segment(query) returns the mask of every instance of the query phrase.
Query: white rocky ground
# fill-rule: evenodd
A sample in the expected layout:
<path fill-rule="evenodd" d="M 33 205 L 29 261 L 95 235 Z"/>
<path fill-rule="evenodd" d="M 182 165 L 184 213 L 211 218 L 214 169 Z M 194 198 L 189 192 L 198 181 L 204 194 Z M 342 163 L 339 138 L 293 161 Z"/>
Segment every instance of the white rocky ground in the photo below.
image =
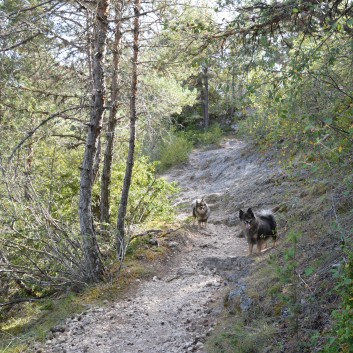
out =
<path fill-rule="evenodd" d="M 37 352 L 54 353 L 60 352 L 75 353 L 170 353 L 195 352 L 205 353 L 203 343 L 220 316 L 225 295 L 229 295 L 229 299 L 235 298 L 240 306 L 245 308 L 252 303 L 243 293 L 246 283 L 239 278 L 246 273 L 249 264 L 254 260 L 247 256 L 246 239 L 235 237 L 239 231 L 237 216 L 240 207 L 274 207 L 275 194 L 281 192 L 280 188 L 268 190 L 267 184 L 274 185 L 282 176 L 278 167 L 252 154 L 247 145 L 237 140 L 228 140 L 222 147 L 204 151 L 200 150 L 192 154 L 188 163 L 172 170 L 166 176 L 169 180 L 177 181 L 182 189 L 176 203 L 182 219 L 191 215 L 191 203 L 193 199 L 203 196 L 210 205 L 212 212 L 207 229 L 190 226 L 186 231 L 187 237 L 183 239 L 172 239 L 169 245 L 175 251 L 165 272 L 149 281 L 142 281 L 133 295 L 115 303 L 102 307 L 92 308 L 72 318 L 60 326 L 53 328 L 53 336 L 45 345 L 35 347 Z"/>

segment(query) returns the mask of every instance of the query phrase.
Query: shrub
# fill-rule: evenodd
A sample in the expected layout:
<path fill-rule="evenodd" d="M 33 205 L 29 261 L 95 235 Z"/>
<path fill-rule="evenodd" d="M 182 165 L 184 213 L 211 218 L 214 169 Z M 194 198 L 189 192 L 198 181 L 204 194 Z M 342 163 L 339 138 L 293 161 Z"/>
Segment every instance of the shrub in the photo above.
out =
<path fill-rule="evenodd" d="M 347 229 L 342 229 L 338 223 L 337 226 L 337 230 L 341 233 L 342 237 L 341 239 L 343 251 L 345 256 L 339 265 L 333 271 L 333 275 L 337 280 L 337 284 L 335 287 L 335 292 L 341 297 L 341 302 L 338 308 L 332 312 L 333 325 L 326 338 L 326 344 L 323 350 L 324 353 L 345 352 L 352 352 L 353 342 L 353 306 L 352 302 L 353 296 L 353 264 L 352 237 L 351 239 L 352 229 L 348 230 L 347 235 L 346 233 Z M 349 212 L 350 217 L 352 217 L 353 213 Z"/>
<path fill-rule="evenodd" d="M 208 144 L 214 145 L 218 145 L 220 142 L 222 138 L 223 134 L 222 130 L 219 125 L 220 124 L 214 124 L 206 131 L 202 133 L 201 132 L 200 139 L 201 144 L 206 145 L 210 145 Z"/>
<path fill-rule="evenodd" d="M 176 165 L 187 161 L 190 153 L 194 145 L 185 137 L 180 134 L 176 135 L 172 134 L 168 140 L 164 141 L 159 151 L 159 158 L 160 162 L 159 169 L 160 171 L 164 171 L 171 167 Z"/>
<path fill-rule="evenodd" d="M 208 130 L 204 131 L 197 130 L 193 129 L 188 130 L 184 132 L 179 132 L 179 135 L 184 137 L 191 142 L 196 146 L 215 145 L 219 145 L 223 135 L 223 132 L 219 124 L 213 124 Z"/>

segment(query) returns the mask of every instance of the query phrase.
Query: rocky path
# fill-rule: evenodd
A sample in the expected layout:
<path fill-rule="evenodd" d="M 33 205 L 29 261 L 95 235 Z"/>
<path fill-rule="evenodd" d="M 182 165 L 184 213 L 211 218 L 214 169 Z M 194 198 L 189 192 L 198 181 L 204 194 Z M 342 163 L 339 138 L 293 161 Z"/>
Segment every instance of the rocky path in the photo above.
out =
<path fill-rule="evenodd" d="M 170 181 L 177 181 L 182 189 L 176 203 L 180 213 L 179 217 L 184 218 L 191 215 L 191 203 L 193 199 L 203 196 L 210 205 L 212 212 L 207 230 L 191 226 L 186 230 L 187 236 L 183 242 L 174 239 L 170 245 L 176 250 L 170 261 L 173 265 L 168 265 L 166 272 L 154 277 L 151 281 L 141 282 L 134 295 L 113 304 L 100 308 L 93 308 L 69 320 L 57 329 L 52 338 L 41 348 L 37 347 L 37 352 L 54 353 L 61 352 L 74 353 L 173 353 L 194 352 L 205 353 L 203 342 L 212 330 L 222 309 L 223 297 L 237 287 L 238 274 L 243 274 L 252 260 L 247 255 L 247 245 L 245 239 L 237 238 L 237 215 L 240 207 L 254 207 L 263 206 L 271 202 L 272 194 L 261 195 L 261 190 L 280 175 L 278 168 L 249 153 L 247 145 L 236 140 L 228 140 L 222 147 L 205 151 L 197 151 L 192 154 L 188 163 L 169 172 L 166 176 Z M 250 199 L 250 195 L 255 193 L 259 198 Z"/>

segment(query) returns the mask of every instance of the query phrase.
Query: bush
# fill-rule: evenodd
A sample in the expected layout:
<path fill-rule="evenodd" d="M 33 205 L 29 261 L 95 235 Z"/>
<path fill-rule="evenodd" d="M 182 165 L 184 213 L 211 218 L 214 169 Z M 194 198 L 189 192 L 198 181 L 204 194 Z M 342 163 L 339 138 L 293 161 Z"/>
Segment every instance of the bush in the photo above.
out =
<path fill-rule="evenodd" d="M 223 135 L 223 132 L 219 124 L 214 124 L 209 129 L 205 131 L 195 130 L 194 129 L 179 133 L 182 134 L 190 141 L 196 146 L 213 145 L 219 145 Z"/>
<path fill-rule="evenodd" d="M 201 144 L 206 145 L 212 144 L 213 145 L 219 145 L 223 135 L 222 129 L 220 128 L 219 124 L 215 124 L 211 126 L 211 128 L 201 134 L 200 139 Z"/>
<path fill-rule="evenodd" d="M 346 352 L 352 352 L 353 342 L 353 307 L 352 303 L 353 293 L 353 257 L 351 233 L 352 229 L 345 234 L 347 230 L 339 228 L 341 227 L 337 223 L 337 229 L 342 235 L 342 241 L 341 239 L 344 254 L 344 258 L 339 265 L 333 271 L 333 275 L 337 280 L 337 284 L 335 287 L 335 292 L 341 299 L 339 307 L 332 312 L 333 325 L 332 326 L 326 337 L 326 344 L 323 350 L 324 353 Z M 348 212 L 351 218 L 353 216 L 352 212 Z"/>
<path fill-rule="evenodd" d="M 194 145 L 185 137 L 180 134 L 176 135 L 172 134 L 170 139 L 164 142 L 160 148 L 159 153 L 159 158 L 160 162 L 159 169 L 160 171 L 164 171 L 171 167 L 176 165 L 187 161 L 190 153 Z"/>
<path fill-rule="evenodd" d="M 176 165 L 183 163 L 187 161 L 190 153 L 194 146 L 219 145 L 223 135 L 223 131 L 218 124 L 214 124 L 206 131 L 202 131 L 194 129 L 185 131 L 171 132 L 168 139 L 163 142 L 159 149 L 158 158 L 160 162 L 159 169 L 162 172 Z"/>

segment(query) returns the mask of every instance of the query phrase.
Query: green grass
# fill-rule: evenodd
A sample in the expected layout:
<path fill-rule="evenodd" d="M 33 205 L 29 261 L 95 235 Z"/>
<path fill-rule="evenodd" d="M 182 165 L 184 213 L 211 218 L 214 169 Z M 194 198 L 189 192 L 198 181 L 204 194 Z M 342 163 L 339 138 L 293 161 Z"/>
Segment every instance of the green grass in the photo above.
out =
<path fill-rule="evenodd" d="M 159 168 L 160 171 L 164 171 L 176 165 L 186 162 L 193 147 L 192 143 L 183 136 L 173 135 L 171 138 L 163 143 L 160 149 L 159 156 L 160 163 Z"/>
<path fill-rule="evenodd" d="M 247 326 L 241 321 L 236 322 L 233 327 L 224 327 L 218 328 L 218 334 L 214 335 L 206 344 L 207 351 L 211 353 L 260 353 L 265 351 L 272 343 L 272 337 L 276 334 L 277 330 L 262 319 L 260 319 L 251 327 Z"/>
<path fill-rule="evenodd" d="M 192 129 L 182 132 L 183 136 L 189 141 L 191 141 L 194 146 L 202 146 L 215 145 L 219 145 L 224 135 L 224 134 L 222 130 L 219 125 L 220 124 L 213 124 L 207 131 Z"/>
<path fill-rule="evenodd" d="M 73 314 L 82 311 L 84 307 L 81 302 L 80 298 L 73 295 L 69 295 L 64 298 L 58 299 L 49 299 L 34 303 L 24 303 L 17 307 L 13 312 L 12 318 L 9 318 L 6 322 L 2 324 L 0 334 L 0 351 L 8 353 L 25 352 L 28 348 L 29 343 L 35 339 L 40 341 L 44 340 L 50 329 L 51 328 Z"/>
<path fill-rule="evenodd" d="M 205 131 L 193 129 L 185 131 L 173 132 L 170 135 L 168 139 L 163 142 L 159 149 L 159 171 L 163 172 L 174 166 L 178 165 L 187 161 L 191 152 L 194 147 L 206 146 L 219 145 L 223 137 L 223 132 L 218 124 L 214 124 L 209 129 Z"/>

